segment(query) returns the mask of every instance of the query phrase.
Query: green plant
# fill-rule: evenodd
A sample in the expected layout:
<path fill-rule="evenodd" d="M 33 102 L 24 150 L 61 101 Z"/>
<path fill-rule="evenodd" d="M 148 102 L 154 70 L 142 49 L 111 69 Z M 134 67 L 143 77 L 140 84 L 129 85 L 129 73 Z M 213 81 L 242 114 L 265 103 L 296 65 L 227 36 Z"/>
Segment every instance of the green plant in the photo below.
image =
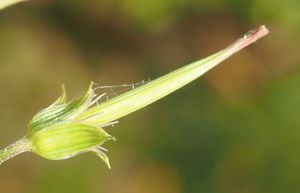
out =
<path fill-rule="evenodd" d="M 53 104 L 37 113 L 30 122 L 28 126 L 28 132 L 25 137 L 0 151 L 0 163 L 1 163 L 19 154 L 27 151 L 35 153 L 45 158 L 52 160 L 60 160 L 69 158 L 85 152 L 93 152 L 101 158 L 110 167 L 108 158 L 103 151 L 106 151 L 101 145 L 108 140 L 115 140 L 102 128 L 113 123 L 117 119 L 144 107 L 169 94 L 180 88 L 199 77 L 233 54 L 269 33 L 265 26 L 261 26 L 256 30 L 248 33 L 226 48 L 208 57 L 182 67 L 174 71 L 144 85 L 99 104 L 95 104 L 102 96 L 95 95 L 92 82 L 87 90 L 77 97 L 68 102 L 66 100 L 66 94 L 64 86 L 62 94 Z"/>

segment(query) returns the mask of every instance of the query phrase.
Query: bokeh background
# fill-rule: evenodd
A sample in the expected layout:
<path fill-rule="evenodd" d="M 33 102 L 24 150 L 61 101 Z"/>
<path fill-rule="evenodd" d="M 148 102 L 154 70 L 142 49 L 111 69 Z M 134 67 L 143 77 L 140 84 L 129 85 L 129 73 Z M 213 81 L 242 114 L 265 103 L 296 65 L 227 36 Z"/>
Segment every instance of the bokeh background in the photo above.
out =
<path fill-rule="evenodd" d="M 92 80 L 101 85 L 129 84 L 158 77 L 185 64 L 209 55 L 225 47 L 246 32 L 262 24 L 266 24 L 271 31 L 270 35 L 236 55 L 194 82 L 173 94 L 141 110 L 121 119 L 117 126 L 107 128 L 111 134 L 117 138 L 117 142 L 110 142 L 104 145 L 110 150 L 112 169 L 108 170 L 100 160 L 92 154 L 84 154 L 68 160 L 60 161 L 49 161 L 30 153 L 23 154 L 4 164 L 0 169 L 0 193 L 273 193 L 300 192 L 300 86 L 300 1 L 293 0 L 194 0 L 41 0 L 22 3 L 0 11 L 0 118 L 1 128 L 0 143 L 2 148 L 26 134 L 27 124 L 35 112 L 53 102 L 60 92 L 59 84 L 65 83 L 71 96 L 83 90 Z M 110 92 L 120 94 L 118 90 L 102 91 L 98 92 Z"/>

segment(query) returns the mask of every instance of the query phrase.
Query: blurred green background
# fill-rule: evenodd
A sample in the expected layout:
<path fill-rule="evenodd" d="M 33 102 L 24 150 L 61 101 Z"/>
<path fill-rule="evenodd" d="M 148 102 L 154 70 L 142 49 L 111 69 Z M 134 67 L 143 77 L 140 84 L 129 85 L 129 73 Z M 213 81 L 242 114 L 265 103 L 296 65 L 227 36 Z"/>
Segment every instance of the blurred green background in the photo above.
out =
<path fill-rule="evenodd" d="M 117 142 L 110 142 L 104 145 L 110 150 L 112 169 L 108 170 L 98 157 L 92 154 L 85 154 L 63 161 L 49 161 L 30 153 L 23 154 L 4 164 L 0 169 L 0 193 L 267 193 L 300 192 L 300 141 L 300 86 L 300 1 L 296 0 L 201 0 L 154 0 L 150 1 L 136 0 L 42 0 L 22 3 L 0 11 L 0 118 L 1 126 L 0 145 L 3 147 L 25 135 L 27 124 L 35 112 L 53 102 L 60 92 L 59 85 L 64 82 L 71 96 L 84 89 L 92 79 L 100 85 L 110 85 L 139 82 L 143 80 L 153 79 L 190 62 L 209 55 L 225 47 L 250 29 L 266 23 L 272 34 L 239 53 L 188 86 L 150 106 L 124 118 L 114 127 L 107 128 L 110 133 L 117 138 Z"/>

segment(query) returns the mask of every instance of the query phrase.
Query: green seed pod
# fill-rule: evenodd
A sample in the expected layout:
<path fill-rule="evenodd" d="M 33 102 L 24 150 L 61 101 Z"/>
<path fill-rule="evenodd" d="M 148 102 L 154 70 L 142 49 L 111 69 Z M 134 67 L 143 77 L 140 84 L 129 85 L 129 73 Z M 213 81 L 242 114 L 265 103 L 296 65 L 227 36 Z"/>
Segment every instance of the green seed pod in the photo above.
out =
<path fill-rule="evenodd" d="M 66 159 L 85 152 L 95 152 L 110 168 L 108 158 L 103 152 L 104 148 L 100 146 L 106 141 L 115 139 L 103 130 L 103 127 L 116 123 L 114 121 L 120 118 L 144 107 L 154 102 L 179 89 L 202 75 L 238 51 L 254 42 L 269 33 L 265 26 L 258 27 L 258 29 L 247 34 L 228 47 L 208 57 L 182 67 L 144 85 L 101 103 L 96 105 L 96 103 L 103 95 L 98 96 L 94 94 L 93 82 L 86 91 L 77 97 L 66 103 L 66 94 L 63 86 L 63 94 L 53 104 L 37 113 L 30 122 L 28 126 L 28 132 L 25 137 L 8 146 L 0 151 L 0 164 L 15 156 L 24 152 L 30 151 L 50 160 L 57 160 Z"/>

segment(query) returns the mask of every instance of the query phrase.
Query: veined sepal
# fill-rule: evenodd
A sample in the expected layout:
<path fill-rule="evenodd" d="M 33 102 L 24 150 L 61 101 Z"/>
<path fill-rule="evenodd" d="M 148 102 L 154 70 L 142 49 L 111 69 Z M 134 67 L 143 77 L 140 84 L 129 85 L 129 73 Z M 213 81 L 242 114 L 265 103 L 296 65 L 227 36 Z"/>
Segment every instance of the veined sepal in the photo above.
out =
<path fill-rule="evenodd" d="M 46 108 L 41 110 L 33 117 L 28 126 L 29 130 L 28 136 L 29 135 L 30 136 L 34 134 L 36 132 L 43 129 L 53 125 L 62 123 L 63 122 L 68 122 L 72 121 L 75 117 L 89 108 L 94 96 L 93 86 L 93 82 L 91 82 L 91 83 L 87 90 L 83 93 L 77 97 L 68 102 L 66 102 L 66 94 L 64 86 L 62 86 L 62 94 L 53 104 Z"/>
<path fill-rule="evenodd" d="M 114 138 L 110 135 L 103 129 L 100 127 L 95 126 L 82 123 L 70 123 L 68 124 L 60 124 L 54 125 L 36 132 L 28 138 L 30 142 L 31 146 L 31 150 L 35 153 L 47 159 L 52 160 L 61 160 L 65 159 L 70 158 L 79 154 L 87 152 L 94 152 L 105 162 L 108 167 L 110 166 L 107 156 L 101 151 L 104 148 L 100 148 L 103 143 L 109 140 L 114 140 Z"/>

